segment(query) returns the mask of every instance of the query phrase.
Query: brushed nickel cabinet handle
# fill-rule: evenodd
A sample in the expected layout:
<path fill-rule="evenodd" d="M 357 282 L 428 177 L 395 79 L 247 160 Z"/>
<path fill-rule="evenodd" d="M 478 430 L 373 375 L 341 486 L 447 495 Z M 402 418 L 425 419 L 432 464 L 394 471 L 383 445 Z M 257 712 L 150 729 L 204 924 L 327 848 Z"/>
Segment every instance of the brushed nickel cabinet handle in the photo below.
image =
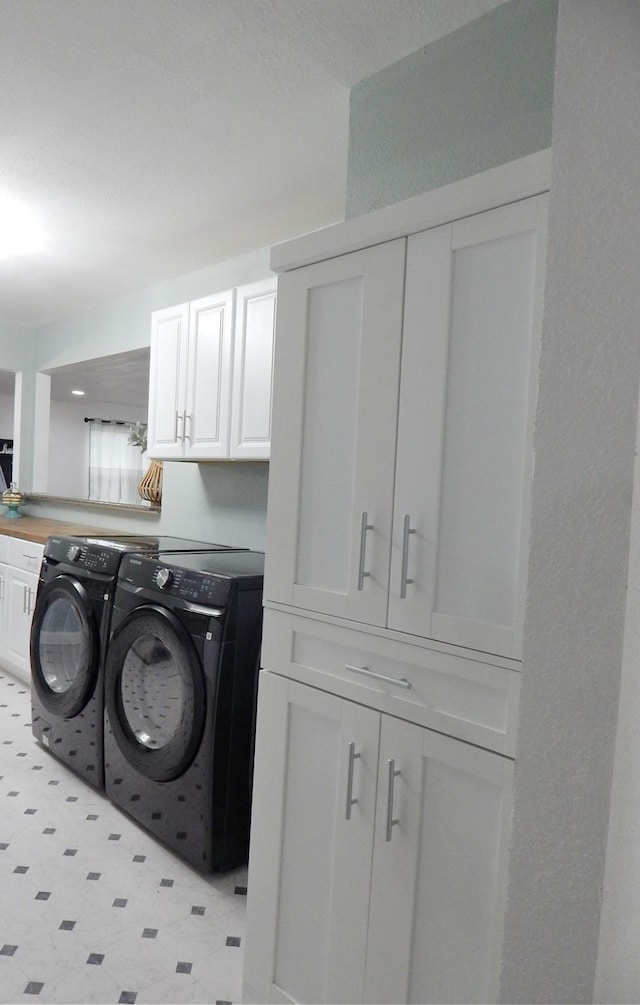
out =
<path fill-rule="evenodd" d="M 385 838 L 386 842 L 390 842 L 392 838 L 392 828 L 399 823 L 399 819 L 393 817 L 394 803 L 394 792 L 395 778 L 401 775 L 401 771 L 395 768 L 395 759 L 389 759 L 388 764 L 388 784 L 387 807 L 387 812 L 386 833 Z"/>
<path fill-rule="evenodd" d="M 409 541 L 409 536 L 416 533 L 415 529 L 410 527 L 410 515 L 405 513 L 403 521 L 403 535 L 401 569 L 400 592 L 400 598 L 405 600 L 407 592 L 407 585 L 413 584 L 413 579 L 408 577 Z"/>
<path fill-rule="evenodd" d="M 356 759 L 360 758 L 360 753 L 356 753 L 354 741 L 348 744 L 348 768 L 347 787 L 346 808 L 345 817 L 347 821 L 351 819 L 352 813 L 352 807 L 358 803 L 358 799 L 353 797 L 354 767 L 354 763 Z"/>
<path fill-rule="evenodd" d="M 364 587 L 364 579 L 371 574 L 365 570 L 366 542 L 367 532 L 373 529 L 373 525 L 368 522 L 368 513 L 364 510 L 361 514 L 360 543 L 358 573 L 358 582 L 357 587 L 358 591 L 362 591 Z"/>
<path fill-rule="evenodd" d="M 184 412 L 184 438 L 189 440 L 190 443 L 192 443 L 192 431 L 193 417 L 191 413 Z M 187 433 L 187 420 L 189 424 Z"/>
<path fill-rule="evenodd" d="M 344 666 L 347 671 L 369 677 L 373 679 L 405 689 L 411 689 L 412 683 L 405 678 L 397 678 L 379 673 L 371 670 L 365 666 L 357 666 L 348 664 Z"/>

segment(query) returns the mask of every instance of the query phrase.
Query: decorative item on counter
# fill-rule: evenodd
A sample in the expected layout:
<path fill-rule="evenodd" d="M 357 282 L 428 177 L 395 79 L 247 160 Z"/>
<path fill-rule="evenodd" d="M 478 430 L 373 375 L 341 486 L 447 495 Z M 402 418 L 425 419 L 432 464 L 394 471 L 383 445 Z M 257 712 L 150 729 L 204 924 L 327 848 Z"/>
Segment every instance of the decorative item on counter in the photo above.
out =
<path fill-rule="evenodd" d="M 142 499 L 157 505 L 161 504 L 162 492 L 162 478 L 163 474 L 162 461 L 151 459 L 147 471 L 139 483 L 138 488 L 138 493 Z"/>
<path fill-rule="evenodd" d="M 0 498 L 3 505 L 7 507 L 7 511 L 4 515 L 8 518 L 17 518 L 22 515 L 17 511 L 24 501 L 24 494 L 20 492 L 15 482 L 11 482 L 10 488 L 5 490 Z"/>
<path fill-rule="evenodd" d="M 152 459 L 146 472 L 138 484 L 138 494 L 142 499 L 157 505 L 161 503 L 162 491 L 162 462 Z M 129 445 L 139 446 L 143 454 L 147 448 L 147 424 L 139 421 L 130 427 L 128 441 Z"/>

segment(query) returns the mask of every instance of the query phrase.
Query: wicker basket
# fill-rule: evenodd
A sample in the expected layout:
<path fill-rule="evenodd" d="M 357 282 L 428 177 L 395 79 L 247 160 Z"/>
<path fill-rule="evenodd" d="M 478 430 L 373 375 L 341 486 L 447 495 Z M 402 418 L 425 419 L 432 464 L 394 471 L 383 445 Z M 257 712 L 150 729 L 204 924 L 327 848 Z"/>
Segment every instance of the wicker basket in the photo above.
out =
<path fill-rule="evenodd" d="M 155 504 L 160 504 L 162 496 L 162 474 L 163 476 L 162 462 L 158 460 L 152 459 L 149 464 L 149 468 L 140 481 L 138 487 L 138 493 L 141 498 Z"/>

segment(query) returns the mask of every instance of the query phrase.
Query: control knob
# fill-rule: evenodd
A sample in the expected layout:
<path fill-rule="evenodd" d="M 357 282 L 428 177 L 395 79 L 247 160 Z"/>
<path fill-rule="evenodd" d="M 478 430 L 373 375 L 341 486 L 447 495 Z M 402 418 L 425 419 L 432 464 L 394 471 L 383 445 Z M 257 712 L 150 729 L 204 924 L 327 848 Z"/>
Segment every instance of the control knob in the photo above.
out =
<path fill-rule="evenodd" d="M 167 588 L 173 577 L 173 573 L 168 568 L 160 568 L 156 574 L 155 579 L 156 585 L 161 589 Z"/>
<path fill-rule="evenodd" d="M 76 562 L 79 558 L 81 553 L 81 549 L 79 545 L 75 544 L 71 544 L 68 549 L 67 554 L 67 558 L 72 562 Z"/>

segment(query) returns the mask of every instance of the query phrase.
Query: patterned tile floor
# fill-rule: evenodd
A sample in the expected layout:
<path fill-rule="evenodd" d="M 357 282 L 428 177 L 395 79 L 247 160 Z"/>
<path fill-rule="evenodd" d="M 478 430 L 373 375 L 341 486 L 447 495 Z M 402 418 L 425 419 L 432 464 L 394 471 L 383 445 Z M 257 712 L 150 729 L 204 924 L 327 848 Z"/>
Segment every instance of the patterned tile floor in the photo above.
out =
<path fill-rule="evenodd" d="M 240 1000 L 246 890 L 246 869 L 209 877 L 198 875 L 38 745 L 31 734 L 29 690 L 0 668 L 0 1002 L 38 1005 L 108 1003 L 175 1003 L 222 1003 Z"/>

